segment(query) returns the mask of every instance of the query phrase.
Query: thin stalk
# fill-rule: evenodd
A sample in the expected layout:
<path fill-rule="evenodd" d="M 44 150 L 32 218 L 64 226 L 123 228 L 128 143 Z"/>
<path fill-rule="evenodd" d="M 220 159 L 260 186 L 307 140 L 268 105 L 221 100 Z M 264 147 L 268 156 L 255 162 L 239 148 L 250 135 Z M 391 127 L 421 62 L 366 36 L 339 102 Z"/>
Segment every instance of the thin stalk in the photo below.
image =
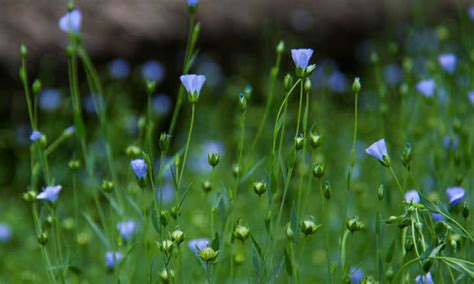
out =
<path fill-rule="evenodd" d="M 403 189 L 394 171 L 393 170 L 392 166 L 390 166 L 388 167 L 392 175 L 395 180 L 401 195 L 403 198 Z"/>
<path fill-rule="evenodd" d="M 189 149 L 190 142 L 192 134 L 195 116 L 195 103 L 192 103 L 191 108 L 192 106 L 191 118 L 189 130 L 186 143 L 184 154 L 183 163 L 181 169 L 181 170 L 178 181 L 178 186 L 177 191 L 178 189 L 179 191 L 182 180 L 185 167 Z"/>

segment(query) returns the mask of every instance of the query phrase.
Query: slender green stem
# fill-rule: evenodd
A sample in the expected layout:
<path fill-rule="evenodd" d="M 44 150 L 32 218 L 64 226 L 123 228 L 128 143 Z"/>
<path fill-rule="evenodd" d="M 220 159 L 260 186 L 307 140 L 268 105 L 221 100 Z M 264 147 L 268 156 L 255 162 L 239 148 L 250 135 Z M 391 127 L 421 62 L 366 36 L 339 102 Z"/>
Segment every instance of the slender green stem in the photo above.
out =
<path fill-rule="evenodd" d="M 302 213 L 301 210 L 301 202 L 303 186 L 304 177 L 306 176 L 308 170 L 306 167 L 306 150 L 307 142 L 309 137 L 307 130 L 309 111 L 309 93 L 304 94 L 306 98 L 305 105 L 305 109 L 303 117 L 303 137 L 304 135 L 303 148 L 301 149 L 302 163 L 302 172 L 299 173 L 300 177 L 298 189 L 297 194 L 297 206 L 296 204 L 297 214 L 298 218 L 300 218 Z M 308 191 L 311 189 L 307 188 L 306 190 Z"/>
<path fill-rule="evenodd" d="M 188 154 L 190 142 L 192 134 L 195 116 L 195 103 L 192 103 L 191 108 L 192 106 L 191 118 L 189 130 L 187 138 L 186 143 L 182 165 L 180 175 L 178 181 L 178 186 L 177 190 L 180 190 L 180 188 L 182 180 Z"/>
<path fill-rule="evenodd" d="M 392 167 L 393 166 L 390 166 L 388 167 L 392 175 L 395 180 L 401 195 L 403 198 L 403 189 Z"/>

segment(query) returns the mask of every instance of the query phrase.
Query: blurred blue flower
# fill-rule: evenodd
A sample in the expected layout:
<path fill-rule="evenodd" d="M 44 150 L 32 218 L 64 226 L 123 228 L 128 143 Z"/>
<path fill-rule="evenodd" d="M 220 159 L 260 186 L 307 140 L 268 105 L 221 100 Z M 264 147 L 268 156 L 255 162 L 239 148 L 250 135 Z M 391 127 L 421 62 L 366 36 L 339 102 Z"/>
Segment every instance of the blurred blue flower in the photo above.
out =
<path fill-rule="evenodd" d="M 457 149 L 458 143 L 458 139 L 457 135 L 455 135 L 451 138 L 450 136 L 446 135 L 443 139 L 443 143 L 446 150 L 450 150 L 450 149 L 454 150 Z"/>
<path fill-rule="evenodd" d="M 136 230 L 136 222 L 133 220 L 126 220 L 128 221 L 120 222 L 116 225 L 116 227 L 120 234 L 123 240 L 129 240 L 134 234 Z"/>
<path fill-rule="evenodd" d="M 388 156 L 385 140 L 384 139 L 380 139 L 372 144 L 366 149 L 365 150 L 367 154 L 373 157 L 382 162 L 383 160 L 384 162 L 384 156 Z"/>
<path fill-rule="evenodd" d="M 409 34 L 405 41 L 405 48 L 409 54 L 419 54 L 426 53 L 432 51 L 438 50 L 439 46 L 439 40 L 437 35 L 435 31 L 431 29 L 425 29 L 427 30 L 416 31 Z"/>
<path fill-rule="evenodd" d="M 62 186 L 60 185 L 56 185 L 58 186 L 48 186 L 45 188 L 43 188 L 43 191 L 39 194 L 38 194 L 36 198 L 39 200 L 46 200 L 51 202 L 55 202 L 57 200 L 59 193 L 62 189 Z"/>
<path fill-rule="evenodd" d="M 190 7 L 194 7 L 198 5 L 199 4 L 199 0 L 187 0 L 187 5 Z"/>
<path fill-rule="evenodd" d="M 122 79 L 128 76 L 130 72 L 130 64 L 125 59 L 121 58 L 118 58 L 109 63 L 108 67 L 109 71 L 111 77 L 115 79 Z"/>
<path fill-rule="evenodd" d="M 61 107 L 63 96 L 58 90 L 50 88 L 46 89 L 44 89 L 39 95 L 38 100 L 39 98 L 38 104 L 40 109 L 47 112 L 51 112 Z"/>
<path fill-rule="evenodd" d="M 413 189 L 406 192 L 404 196 L 406 202 L 409 203 L 420 203 L 420 197 L 417 191 Z"/>
<path fill-rule="evenodd" d="M 210 56 L 206 55 L 202 56 L 201 56 L 198 62 L 196 62 L 196 73 L 201 74 L 206 74 L 206 85 L 209 85 L 214 86 L 221 82 L 223 79 L 223 74 L 221 66 Z"/>
<path fill-rule="evenodd" d="M 131 166 L 133 171 L 135 175 L 138 179 L 145 179 L 147 171 L 147 166 L 146 162 L 142 159 L 135 159 L 131 161 Z"/>
<path fill-rule="evenodd" d="M 432 97 L 434 94 L 435 89 L 436 85 L 435 86 L 435 81 L 430 79 L 431 80 L 423 80 L 417 83 L 416 86 L 417 91 L 421 94 L 426 97 Z"/>
<path fill-rule="evenodd" d="M 455 54 L 451 53 L 447 53 L 439 55 L 438 60 L 439 63 L 442 68 L 443 69 L 448 72 L 451 73 L 452 73 L 455 71 L 457 63 L 457 58 Z"/>
<path fill-rule="evenodd" d="M 468 98 L 471 104 L 474 104 L 474 89 L 473 91 L 469 91 L 468 94 Z"/>
<path fill-rule="evenodd" d="M 442 221 L 444 221 L 446 219 L 442 214 L 434 212 L 432 212 L 431 215 L 432 219 L 437 222 Z"/>
<path fill-rule="evenodd" d="M 349 82 L 345 74 L 340 71 L 336 70 L 329 76 L 328 81 L 328 85 L 329 89 L 335 93 L 342 93 L 346 91 L 348 87 L 349 83 Z"/>
<path fill-rule="evenodd" d="M 393 86 L 399 84 L 403 79 L 403 70 L 400 65 L 396 64 L 389 64 L 384 67 L 384 68 L 383 72 L 385 81 L 390 85 Z"/>
<path fill-rule="evenodd" d="M 141 70 L 142 76 L 145 81 L 155 81 L 159 83 L 163 80 L 165 73 L 165 67 L 159 61 L 153 60 L 149 60 L 142 65 Z"/>
<path fill-rule="evenodd" d="M 357 267 L 351 267 L 350 270 L 351 279 L 351 283 L 355 284 L 359 284 L 362 280 L 364 276 L 363 270 Z"/>
<path fill-rule="evenodd" d="M 160 95 L 154 96 L 152 99 L 152 109 L 156 114 L 161 115 L 167 114 L 170 110 L 172 105 L 172 100 L 167 96 L 162 94 Z"/>
<path fill-rule="evenodd" d="M 105 257 L 106 266 L 111 270 L 113 270 L 116 264 L 118 264 L 122 261 L 123 257 L 123 255 L 121 252 L 115 251 L 107 251 Z"/>
<path fill-rule="evenodd" d="M 30 140 L 34 142 L 44 137 L 44 133 L 43 135 L 40 131 L 34 130 L 33 130 L 30 136 Z"/>
<path fill-rule="evenodd" d="M 81 13 L 78 8 L 73 10 L 67 13 L 62 17 L 61 17 L 59 21 L 59 25 L 60 29 L 64 32 L 80 33 L 81 25 Z"/>
<path fill-rule="evenodd" d="M 446 190 L 446 193 L 449 199 L 450 204 L 452 205 L 456 205 L 460 203 L 464 197 L 465 193 L 465 192 L 464 188 L 460 187 L 451 187 Z"/>
<path fill-rule="evenodd" d="M 181 81 L 186 90 L 189 94 L 196 94 L 198 97 L 199 95 L 206 78 L 204 75 L 200 75 L 191 74 L 187 75 L 181 75 L 180 78 Z"/>
<path fill-rule="evenodd" d="M 434 284 L 432 277 L 430 272 L 429 272 L 424 275 L 418 275 L 416 278 L 416 284 Z"/>
<path fill-rule="evenodd" d="M 161 195 L 163 199 L 162 200 L 163 204 L 169 204 L 173 202 L 175 197 L 175 192 L 173 184 L 168 182 L 168 183 L 163 184 L 162 188 L 157 187 L 156 192 L 157 199 L 158 201 L 161 199 Z"/>
<path fill-rule="evenodd" d="M 0 223 L 0 243 L 4 243 L 10 240 L 12 236 L 12 233 L 11 229 L 9 225 L 5 223 Z"/>
<path fill-rule="evenodd" d="M 309 66 L 309 61 L 313 53 L 313 49 L 291 49 L 291 52 L 292 58 L 297 68 L 305 69 Z"/>
<path fill-rule="evenodd" d="M 103 97 L 99 95 L 88 95 L 84 100 L 84 107 L 87 113 L 94 114 L 98 111 L 96 111 L 96 106 L 98 110 L 102 109 L 105 105 L 105 102 Z"/>
<path fill-rule="evenodd" d="M 470 19 L 474 21 L 474 5 L 471 5 L 468 9 L 468 15 Z"/>
<path fill-rule="evenodd" d="M 67 127 L 63 132 L 63 135 L 68 136 L 70 136 L 75 133 L 76 129 L 75 126 L 71 126 Z"/>
<path fill-rule="evenodd" d="M 198 239 L 193 239 L 189 241 L 188 246 L 195 254 L 197 258 L 198 257 L 199 259 L 199 252 L 203 249 L 209 246 L 209 240 L 206 238 L 200 238 Z"/>

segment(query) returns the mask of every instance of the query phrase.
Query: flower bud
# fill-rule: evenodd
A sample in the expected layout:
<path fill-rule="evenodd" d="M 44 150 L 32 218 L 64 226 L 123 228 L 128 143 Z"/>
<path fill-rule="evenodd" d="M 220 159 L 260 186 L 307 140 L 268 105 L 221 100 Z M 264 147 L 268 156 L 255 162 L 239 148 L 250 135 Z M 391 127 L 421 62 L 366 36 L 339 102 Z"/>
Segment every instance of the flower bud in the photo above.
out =
<path fill-rule="evenodd" d="M 325 197 L 327 201 L 329 201 L 331 197 L 331 187 L 329 181 L 326 181 L 324 189 L 324 197 Z"/>
<path fill-rule="evenodd" d="M 164 152 L 168 151 L 171 137 L 171 135 L 164 132 L 163 131 L 160 135 L 160 139 L 159 143 L 161 151 Z"/>
<path fill-rule="evenodd" d="M 377 197 L 379 201 L 382 201 L 384 196 L 384 186 L 382 185 L 380 185 L 377 192 Z"/>
<path fill-rule="evenodd" d="M 219 153 L 217 152 L 212 152 L 214 153 L 209 153 L 208 156 L 208 161 L 209 165 L 210 165 L 214 168 L 218 165 L 219 161 Z"/>
<path fill-rule="evenodd" d="M 240 93 L 239 98 L 239 103 L 240 111 L 243 112 L 246 110 L 247 104 L 246 96 L 242 93 Z"/>
<path fill-rule="evenodd" d="M 234 230 L 234 236 L 235 238 L 241 240 L 243 243 L 249 236 L 249 234 L 250 232 L 248 227 L 238 224 Z"/>
<path fill-rule="evenodd" d="M 40 233 L 37 237 L 38 241 L 40 245 L 45 246 L 47 244 L 48 240 L 48 236 L 46 232 L 44 232 Z"/>
<path fill-rule="evenodd" d="M 281 54 L 283 53 L 285 49 L 285 45 L 284 41 L 280 40 L 276 47 L 276 52 L 277 54 Z"/>
<path fill-rule="evenodd" d="M 304 138 L 303 134 L 299 134 L 296 138 L 295 136 L 295 147 L 297 151 L 302 149 L 304 145 Z"/>
<path fill-rule="evenodd" d="M 320 179 L 324 176 L 325 172 L 325 167 L 324 165 L 319 163 L 315 163 L 313 166 L 313 174 L 316 178 Z"/>
<path fill-rule="evenodd" d="M 391 216 L 384 222 L 387 224 L 392 224 L 398 221 L 399 218 L 395 216 Z"/>
<path fill-rule="evenodd" d="M 314 222 L 314 221 L 308 219 L 303 221 L 302 221 L 300 225 L 301 228 L 301 232 L 307 236 L 315 233 L 320 227 L 320 225 L 316 225 Z"/>
<path fill-rule="evenodd" d="M 411 164 L 413 157 L 411 145 L 408 143 L 407 143 L 404 148 L 402 154 L 402 159 L 403 165 L 406 169 L 410 170 L 411 168 Z"/>
<path fill-rule="evenodd" d="M 168 222 L 168 214 L 169 214 L 167 210 L 161 210 L 160 215 L 160 223 L 165 227 L 167 226 Z"/>
<path fill-rule="evenodd" d="M 408 238 L 407 240 L 406 238 L 405 245 L 404 247 L 406 252 L 409 252 L 413 250 L 414 246 L 413 240 L 410 238 Z"/>
<path fill-rule="evenodd" d="M 204 261 L 209 263 L 214 262 L 218 255 L 218 251 L 216 251 L 210 247 L 206 247 L 199 252 L 199 257 Z"/>
<path fill-rule="evenodd" d="M 171 238 L 174 243 L 178 245 L 182 243 L 184 240 L 185 236 L 184 232 L 178 229 L 177 229 L 171 233 Z"/>
<path fill-rule="evenodd" d="M 143 116 L 142 116 L 138 119 L 137 126 L 139 129 L 139 130 L 143 131 L 145 129 L 146 123 L 146 118 Z"/>
<path fill-rule="evenodd" d="M 23 199 L 28 202 L 34 202 L 36 199 L 37 193 L 35 191 L 31 190 L 26 192 L 23 194 Z"/>
<path fill-rule="evenodd" d="M 161 279 L 163 283 L 169 283 L 173 282 L 169 280 L 176 278 L 175 277 L 175 272 L 171 269 L 169 269 L 169 274 L 171 275 L 168 275 L 168 271 L 165 269 L 163 269 L 159 275 L 160 275 L 160 279 Z"/>
<path fill-rule="evenodd" d="M 112 191 L 114 187 L 114 183 L 111 181 L 107 180 L 103 180 L 102 183 L 102 189 L 106 192 L 110 192 Z"/>
<path fill-rule="evenodd" d="M 203 182 L 202 187 L 202 188 L 206 194 L 207 193 L 210 192 L 212 190 L 212 186 L 210 181 L 207 180 Z"/>
<path fill-rule="evenodd" d="M 232 168 L 233 175 L 236 179 L 240 174 L 241 170 L 239 165 L 233 165 L 233 170 Z"/>
<path fill-rule="evenodd" d="M 26 46 L 27 45 L 21 44 L 19 50 L 20 55 L 22 58 L 26 58 L 28 54 L 28 50 Z"/>
<path fill-rule="evenodd" d="M 146 86 L 147 94 L 150 95 L 154 92 L 155 92 L 157 85 L 156 81 L 152 80 L 154 81 L 150 81 L 146 82 Z"/>
<path fill-rule="evenodd" d="M 360 77 L 356 77 L 353 82 L 352 87 L 352 91 L 355 93 L 359 93 L 361 89 Z"/>
<path fill-rule="evenodd" d="M 41 80 L 37 79 L 33 82 L 32 89 L 34 94 L 37 95 L 41 92 L 42 88 L 42 85 Z"/>
<path fill-rule="evenodd" d="M 393 268 L 390 266 L 387 270 L 385 274 L 386 279 L 391 282 L 391 281 L 394 277 L 395 274 Z"/>
<path fill-rule="evenodd" d="M 251 84 L 247 84 L 244 90 L 244 94 L 246 99 L 250 98 L 252 94 L 253 90 L 253 88 Z"/>
<path fill-rule="evenodd" d="M 131 145 L 127 147 L 125 153 L 126 151 L 126 155 L 132 158 L 138 157 L 140 155 L 142 151 L 139 147 L 134 145 Z"/>
<path fill-rule="evenodd" d="M 171 208 L 170 214 L 172 217 L 172 218 L 176 220 L 179 216 L 180 214 L 180 210 L 178 206 L 175 206 Z"/>
<path fill-rule="evenodd" d="M 470 214 L 470 210 L 468 206 L 466 201 L 464 201 L 462 206 L 461 213 L 462 211 L 462 216 L 466 219 L 468 218 Z"/>
<path fill-rule="evenodd" d="M 292 88 L 293 84 L 293 78 L 290 74 L 286 74 L 286 76 L 284 78 L 284 85 L 285 89 L 287 92 Z"/>
<path fill-rule="evenodd" d="M 312 84 L 310 79 L 308 78 L 307 77 L 304 83 L 304 92 L 308 94 L 310 94 L 312 90 Z"/>
<path fill-rule="evenodd" d="M 70 162 L 69 160 L 68 166 L 71 170 L 75 171 L 79 169 L 81 165 L 80 161 L 78 160 L 71 160 Z"/>
<path fill-rule="evenodd" d="M 267 188 L 266 182 L 262 181 L 257 181 L 259 182 L 254 182 L 253 185 L 254 192 L 260 197 L 262 194 L 266 192 L 266 186 Z"/>
<path fill-rule="evenodd" d="M 174 243 L 170 240 L 164 240 L 161 242 L 156 242 L 160 250 L 161 251 L 166 255 L 170 255 L 171 251 L 172 253 L 173 245 Z"/>
<path fill-rule="evenodd" d="M 321 136 L 316 133 L 311 133 L 310 136 L 310 143 L 313 149 L 317 149 L 320 145 L 321 141 Z"/>
<path fill-rule="evenodd" d="M 291 227 L 291 225 L 289 222 L 286 226 L 286 236 L 288 240 L 293 240 L 294 236 L 294 232 Z"/>
<path fill-rule="evenodd" d="M 364 226 L 362 222 L 361 222 L 357 216 L 355 216 L 353 217 L 348 219 L 346 223 L 347 229 L 352 233 L 357 232 L 355 231 L 360 231 Z"/>

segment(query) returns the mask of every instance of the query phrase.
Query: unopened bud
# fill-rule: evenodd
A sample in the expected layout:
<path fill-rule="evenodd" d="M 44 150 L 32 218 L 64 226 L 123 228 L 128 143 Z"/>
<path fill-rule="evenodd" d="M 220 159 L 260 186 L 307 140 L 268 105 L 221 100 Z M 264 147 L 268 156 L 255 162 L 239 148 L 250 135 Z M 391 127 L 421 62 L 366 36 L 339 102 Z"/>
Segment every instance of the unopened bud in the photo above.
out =
<path fill-rule="evenodd" d="M 168 222 L 168 218 L 169 218 L 168 216 L 169 214 L 167 210 L 161 210 L 160 215 L 160 223 L 165 227 L 167 226 Z"/>
<path fill-rule="evenodd" d="M 316 225 L 314 222 L 314 221 L 308 219 L 303 221 L 302 221 L 300 225 L 302 233 L 306 236 L 313 234 L 320 228 L 320 225 Z"/>
<path fill-rule="evenodd" d="M 310 136 L 310 143 L 313 149 L 317 149 L 320 145 L 321 141 L 321 136 L 316 133 L 311 133 Z"/>
<path fill-rule="evenodd" d="M 203 191 L 206 193 L 210 192 L 212 189 L 212 185 L 210 181 L 207 180 L 203 182 L 202 187 Z"/>
<path fill-rule="evenodd" d="M 41 80 L 37 79 L 33 82 L 32 89 L 34 94 L 37 95 L 41 92 L 42 88 L 42 85 Z"/>
<path fill-rule="evenodd" d="M 313 166 L 313 174 L 316 178 L 320 179 L 324 176 L 325 172 L 325 167 L 324 165 L 319 163 L 315 163 Z"/>
<path fill-rule="evenodd" d="M 107 180 L 103 180 L 102 183 L 102 189 L 106 192 L 110 192 L 112 191 L 114 187 L 114 183 L 111 181 Z"/>
<path fill-rule="evenodd" d="M 40 233 L 37 237 L 39 244 L 43 246 L 47 244 L 48 240 L 48 236 L 46 232 L 41 232 L 43 233 Z"/>
<path fill-rule="evenodd" d="M 23 194 L 23 199 L 28 202 L 34 202 L 36 199 L 37 193 L 35 191 L 31 190 L 26 192 Z"/>
<path fill-rule="evenodd" d="M 253 182 L 253 187 L 254 191 L 259 197 L 266 192 L 266 182 L 263 181 Z"/>
<path fill-rule="evenodd" d="M 466 219 L 468 218 L 470 214 L 470 210 L 466 201 L 464 201 L 462 207 L 462 216 Z"/>
<path fill-rule="evenodd" d="M 199 257 L 206 262 L 214 262 L 218 255 L 218 251 L 216 251 L 210 247 L 206 247 L 199 252 Z"/>
<path fill-rule="evenodd" d="M 126 151 L 126 155 L 132 158 L 138 157 L 140 155 L 142 151 L 139 147 L 134 145 L 131 145 L 127 147 L 125 153 Z"/>
<path fill-rule="evenodd" d="M 377 192 L 377 197 L 379 201 L 382 201 L 384 196 L 384 186 L 382 185 L 380 185 Z"/>
<path fill-rule="evenodd" d="M 69 160 L 68 166 L 71 170 L 75 171 L 79 169 L 81 165 L 80 161 L 78 160 L 71 160 L 70 162 Z"/>
<path fill-rule="evenodd" d="M 235 229 L 234 232 L 234 236 L 235 238 L 241 240 L 243 243 L 249 236 L 249 234 L 250 232 L 248 227 L 238 224 Z"/>
<path fill-rule="evenodd" d="M 161 279 L 163 283 L 169 283 L 173 282 L 170 280 L 175 278 L 175 272 L 171 269 L 169 269 L 169 274 L 168 276 L 168 271 L 165 269 L 163 269 L 160 274 L 159 273 Z"/>
<path fill-rule="evenodd" d="M 239 107 L 241 112 L 244 112 L 245 111 L 247 107 L 247 103 L 246 96 L 242 93 L 240 93 L 239 98 Z"/>
<path fill-rule="evenodd" d="M 284 41 L 281 40 L 281 42 L 280 40 L 276 47 L 276 52 L 277 54 L 281 54 L 283 53 L 285 49 L 285 45 Z"/>
<path fill-rule="evenodd" d="M 176 220 L 180 214 L 180 210 L 178 206 L 173 206 L 175 207 L 172 207 L 170 211 L 170 216 L 171 214 L 172 218 Z"/>
<path fill-rule="evenodd" d="M 146 83 L 146 87 L 148 95 L 150 95 L 154 92 L 155 92 L 157 85 L 156 81 L 149 81 Z"/>
<path fill-rule="evenodd" d="M 178 229 L 177 229 L 171 233 L 171 238 L 177 245 L 181 244 L 184 240 L 185 236 L 184 232 Z"/>
<path fill-rule="evenodd" d="M 22 58 L 26 58 L 28 54 L 28 50 L 26 46 L 27 45 L 21 44 L 19 50 L 20 55 Z"/>
<path fill-rule="evenodd" d="M 218 165 L 219 161 L 219 153 L 217 152 L 212 152 L 214 153 L 209 153 L 208 156 L 208 161 L 209 165 L 210 165 L 214 168 Z"/>
<path fill-rule="evenodd" d="M 304 138 L 303 134 L 301 134 L 296 137 L 295 138 L 295 147 L 297 151 L 302 149 L 304 145 Z"/>
<path fill-rule="evenodd" d="M 233 167 L 232 172 L 234 177 L 237 178 L 239 175 L 240 177 L 240 174 L 241 170 L 239 165 L 233 165 Z"/>
<path fill-rule="evenodd" d="M 162 152 L 166 152 L 168 150 L 170 142 L 171 136 L 171 135 L 164 132 L 163 131 L 160 135 L 160 143 L 159 141 L 160 148 Z"/>
<path fill-rule="evenodd" d="M 355 93 L 359 93 L 361 89 L 360 77 L 356 77 L 353 82 L 352 87 L 352 91 Z"/>
<path fill-rule="evenodd" d="M 402 154 L 402 158 L 403 166 L 409 170 L 410 170 L 413 157 L 412 149 L 410 144 L 408 143 L 407 143 L 404 148 Z"/>
<path fill-rule="evenodd" d="M 294 232 L 291 227 L 291 225 L 289 222 L 286 227 L 286 236 L 288 239 L 289 240 L 293 240 L 294 236 Z"/>
<path fill-rule="evenodd" d="M 357 232 L 355 231 L 360 231 L 364 226 L 363 224 L 357 216 L 355 216 L 353 217 L 348 219 L 346 223 L 347 229 L 352 233 Z"/>
<path fill-rule="evenodd" d="M 174 242 L 170 240 L 164 240 L 161 242 L 156 242 L 160 250 L 161 251 L 167 255 L 169 255 L 172 251 Z"/>
<path fill-rule="evenodd" d="M 308 94 L 310 94 L 312 90 L 312 84 L 310 79 L 308 78 L 307 77 L 304 83 L 304 92 Z"/>
<path fill-rule="evenodd" d="M 331 187 L 329 181 L 326 181 L 326 183 L 324 189 L 324 197 L 325 197 L 327 201 L 329 201 L 331 197 Z"/>

